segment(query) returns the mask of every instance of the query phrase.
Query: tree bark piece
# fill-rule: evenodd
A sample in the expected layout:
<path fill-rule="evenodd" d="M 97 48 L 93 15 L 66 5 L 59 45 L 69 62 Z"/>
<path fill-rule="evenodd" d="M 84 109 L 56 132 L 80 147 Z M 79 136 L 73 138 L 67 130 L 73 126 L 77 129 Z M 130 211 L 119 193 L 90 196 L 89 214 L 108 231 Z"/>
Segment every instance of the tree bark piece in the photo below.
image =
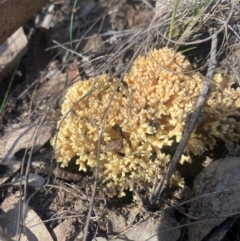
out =
<path fill-rule="evenodd" d="M 43 6 L 49 1 L 47 0 L 40 0 L 36 1 L 28 0 L 0 0 L 0 44 L 1 44 L 29 19 Z"/>

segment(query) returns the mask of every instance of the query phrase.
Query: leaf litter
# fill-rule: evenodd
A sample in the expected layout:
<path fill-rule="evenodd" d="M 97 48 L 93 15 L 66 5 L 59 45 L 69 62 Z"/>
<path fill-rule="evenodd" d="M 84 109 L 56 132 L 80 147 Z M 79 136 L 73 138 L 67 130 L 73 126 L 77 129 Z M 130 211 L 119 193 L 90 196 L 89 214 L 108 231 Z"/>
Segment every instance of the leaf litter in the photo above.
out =
<path fill-rule="evenodd" d="M 192 61 L 195 68 L 200 68 L 202 72 L 206 72 L 209 46 L 208 42 L 204 40 L 208 31 L 201 24 L 202 20 L 207 27 L 214 21 L 214 14 L 221 14 L 224 21 L 228 18 L 229 8 L 234 5 L 234 11 L 227 26 L 229 25 L 228 42 L 222 41 L 222 48 L 218 55 L 218 71 L 231 78 L 238 84 L 239 80 L 239 59 L 238 55 L 239 31 L 235 24 L 239 19 L 239 3 L 232 1 L 219 1 L 214 5 L 210 4 L 208 9 L 211 14 L 202 14 L 190 31 L 184 33 L 184 38 L 167 39 L 167 33 L 174 5 L 159 1 L 86 1 L 79 3 L 75 9 L 72 29 L 70 29 L 70 15 L 73 5 L 66 1 L 52 1 L 38 13 L 34 20 L 43 25 L 46 29 L 51 28 L 49 39 L 49 45 L 42 45 L 41 39 L 35 42 L 33 52 L 23 57 L 23 63 L 20 67 L 17 79 L 19 83 L 15 85 L 1 118 L 1 137 L 0 141 L 1 173 L 2 218 L 10 218 L 5 220 L 6 225 L 13 223 L 24 229 L 19 220 L 12 216 L 8 216 L 12 210 L 5 209 L 5 204 L 11 197 L 14 201 L 13 207 L 21 203 L 23 209 L 26 203 L 31 206 L 33 214 L 38 218 L 35 223 L 37 228 L 48 235 L 54 230 L 56 240 L 81 240 L 86 239 L 86 220 L 89 219 L 88 240 L 97 240 L 101 237 L 110 240 L 166 240 L 178 240 L 181 234 L 181 240 L 190 240 L 193 218 L 198 216 L 192 210 L 199 209 L 198 202 L 189 205 L 190 197 L 201 189 L 186 194 L 182 190 L 167 190 L 160 201 L 161 205 L 149 206 L 146 193 L 139 183 L 135 186 L 136 200 L 132 201 L 131 196 L 121 200 L 115 199 L 108 199 L 103 193 L 99 185 L 96 190 L 94 204 L 91 214 L 87 216 L 92 195 L 94 178 L 91 171 L 86 175 L 79 173 L 74 164 L 74 159 L 67 169 L 61 169 L 52 158 L 52 151 L 49 145 L 49 140 L 53 135 L 54 125 L 59 118 L 58 107 L 61 103 L 68 88 L 79 76 L 83 79 L 95 76 L 101 73 L 109 73 L 115 76 L 121 76 L 128 70 L 134 58 L 140 53 L 145 53 L 149 48 L 168 45 L 175 47 L 190 46 L 198 46 L 198 51 L 189 51 L 187 57 Z M 38 67 L 31 69 L 30 63 L 37 62 L 41 55 L 39 51 L 43 47 L 48 49 L 51 53 L 52 59 L 46 57 L 45 69 Z M 176 26 L 180 26 L 190 18 L 192 13 L 187 12 L 184 1 L 179 7 L 176 17 Z M 209 229 L 202 228 L 204 235 L 198 235 L 198 240 L 204 240 L 208 235 L 214 237 L 213 229 L 219 226 L 219 222 Z M 106 151 L 121 151 L 121 139 L 113 143 L 108 143 Z M 215 156 L 211 153 L 206 158 L 214 159 L 225 154 L 215 150 Z M 74 36 L 71 50 L 68 40 L 70 30 Z M 234 224 L 240 221 L 236 220 L 226 230 L 238 234 L 234 229 Z M 10 227 L 4 226 L 2 231 L 13 236 Z M 24 26 L 26 31 L 35 27 L 31 21 Z M 31 177 L 37 178 L 37 185 L 31 185 Z M 37 240 L 51 240 L 49 235 L 47 239 L 39 236 Z M 174 37 L 180 33 L 177 29 L 173 29 Z M 220 185 L 229 181 L 219 178 Z M 221 19 L 218 30 L 224 25 Z M 33 161 L 40 164 L 35 166 L 30 164 Z M 230 234 L 226 232 L 222 234 L 228 238 Z M 10 99 L 14 102 L 14 106 L 10 106 Z M 30 241 L 31 234 L 25 233 Z M 28 178 L 28 188 L 24 183 Z M 34 222 L 30 220 L 30 226 L 34 226 Z M 191 20 L 185 26 L 191 25 Z M 226 34 L 222 28 L 222 35 Z M 63 179 L 70 176 L 69 180 Z M 42 188 L 43 180 L 45 184 Z"/>

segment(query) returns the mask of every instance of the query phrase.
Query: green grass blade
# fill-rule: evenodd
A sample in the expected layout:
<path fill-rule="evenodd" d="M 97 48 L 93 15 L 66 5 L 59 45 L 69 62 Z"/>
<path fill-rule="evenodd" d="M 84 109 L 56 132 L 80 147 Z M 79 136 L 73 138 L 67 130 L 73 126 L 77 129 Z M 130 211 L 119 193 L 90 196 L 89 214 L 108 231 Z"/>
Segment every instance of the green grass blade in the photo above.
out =
<path fill-rule="evenodd" d="M 170 26 L 168 38 L 171 39 L 172 39 L 173 34 L 173 30 L 175 22 L 176 15 L 178 6 L 179 4 L 179 0 L 176 0 L 174 5 L 174 9 L 172 15 Z"/>
<path fill-rule="evenodd" d="M 70 27 L 69 35 L 70 43 L 71 50 L 73 50 L 73 44 L 72 46 L 73 36 L 73 27 L 74 15 L 76 7 L 78 0 L 75 0 L 73 6 L 71 14 Z"/>

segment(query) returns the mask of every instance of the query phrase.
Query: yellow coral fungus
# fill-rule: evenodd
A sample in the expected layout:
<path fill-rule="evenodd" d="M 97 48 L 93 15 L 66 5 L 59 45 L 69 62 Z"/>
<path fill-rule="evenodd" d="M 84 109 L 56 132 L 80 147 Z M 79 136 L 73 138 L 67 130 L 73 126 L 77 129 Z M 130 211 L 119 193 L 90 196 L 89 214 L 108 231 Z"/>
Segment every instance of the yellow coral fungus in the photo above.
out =
<path fill-rule="evenodd" d="M 196 127 L 195 136 L 196 139 L 200 139 L 208 148 L 213 149 L 217 141 L 220 140 L 225 143 L 230 151 L 238 141 L 240 137 L 240 126 L 239 122 L 240 114 L 240 88 L 233 89 L 231 86 L 233 83 L 224 78 L 218 74 L 213 77 L 213 81 L 211 87 L 210 92 L 202 112 L 202 119 L 200 124 Z"/>
<path fill-rule="evenodd" d="M 131 69 L 124 77 L 124 84 L 117 78 L 110 80 L 109 75 L 103 75 L 84 81 L 77 82 L 70 88 L 62 105 L 62 117 L 58 124 L 59 131 L 52 141 L 53 146 L 56 142 L 55 151 L 56 159 L 61 162 L 63 167 L 68 165 L 71 158 L 77 157 L 76 162 L 79 166 L 79 170 L 85 171 L 96 166 L 98 144 L 98 138 L 103 127 L 103 134 L 101 138 L 100 165 L 100 177 L 104 190 L 108 196 L 123 196 L 126 189 L 132 189 L 131 184 L 135 180 L 150 189 L 156 176 L 160 180 L 164 174 L 165 167 L 170 160 L 170 154 L 175 151 L 173 143 L 178 143 L 181 139 L 185 126 L 193 111 L 203 83 L 203 76 L 192 72 L 190 63 L 180 54 L 168 48 L 153 50 L 146 56 L 140 56 L 135 60 Z M 212 149 L 219 138 L 230 145 L 239 138 L 240 127 L 236 120 L 239 116 L 240 90 L 233 90 L 230 86 L 217 81 L 221 88 L 217 88 L 216 84 L 212 87 L 202 112 L 202 116 L 191 137 L 184 156 L 182 156 L 181 161 L 191 161 L 188 152 L 198 155 L 208 148 Z M 176 171 L 170 183 L 182 186 L 184 182 Z"/>

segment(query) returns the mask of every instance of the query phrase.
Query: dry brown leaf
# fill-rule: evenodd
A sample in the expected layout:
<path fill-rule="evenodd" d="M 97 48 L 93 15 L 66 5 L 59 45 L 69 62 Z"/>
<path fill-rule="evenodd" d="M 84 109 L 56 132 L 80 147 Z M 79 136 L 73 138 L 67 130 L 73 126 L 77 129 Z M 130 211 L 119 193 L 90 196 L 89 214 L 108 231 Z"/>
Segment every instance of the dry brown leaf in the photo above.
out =
<path fill-rule="evenodd" d="M 113 211 L 108 213 L 108 221 L 107 225 L 108 229 L 108 234 L 114 234 L 122 232 L 126 227 L 126 218 L 121 214 Z"/>
<path fill-rule="evenodd" d="M 72 85 L 70 84 L 74 82 L 78 79 L 80 79 L 80 74 L 78 68 L 78 64 L 77 59 L 74 59 L 73 63 L 70 69 L 68 70 L 67 75 L 67 80 L 66 87 Z M 58 103 L 60 107 L 65 97 L 68 90 L 68 88 L 65 88 L 65 89 L 58 102 Z"/>
<path fill-rule="evenodd" d="M 21 165 L 21 160 L 16 159 L 15 157 L 11 157 L 5 162 L 0 161 L 1 172 L 0 179 L 0 185 L 1 185 L 7 181 L 10 177 L 20 169 Z M 1 170 L 5 169 L 4 170 L 4 171 Z"/>
<path fill-rule="evenodd" d="M 73 225 L 69 220 L 65 219 L 67 220 L 65 220 L 57 226 L 55 227 L 53 231 L 56 237 L 56 240 L 60 241 L 61 240 L 69 240 L 69 234 L 71 230 L 74 230 Z"/>
<path fill-rule="evenodd" d="M 102 44 L 102 40 L 101 36 L 100 36 L 96 34 L 92 34 L 94 35 L 90 36 L 86 42 L 86 43 L 82 50 L 83 53 L 92 52 L 97 52 L 97 51 L 101 45 Z"/>
<path fill-rule="evenodd" d="M 27 49 L 27 39 L 24 33 L 22 28 L 19 28 L 14 34 L 7 39 L 4 43 L 0 45 L 0 81 L 17 65 L 23 55 L 26 53 Z M 1 3 L 0 6 L 1 8 Z"/>
<path fill-rule="evenodd" d="M 120 234 L 115 238 L 110 240 L 113 241 L 126 241 L 130 240 L 139 241 L 146 241 L 144 240 L 153 241 L 177 241 L 179 238 L 181 233 L 181 229 L 177 227 L 178 224 L 175 219 L 172 218 L 167 216 L 160 217 L 152 218 L 151 218 L 135 225 L 129 229 L 127 231 Z"/>
<path fill-rule="evenodd" d="M 74 58 L 73 63 L 70 69 L 68 70 L 67 75 L 67 82 L 70 83 L 74 81 L 78 78 L 80 78 L 80 75 L 78 67 L 78 62 L 76 58 L 75 60 Z"/>
<path fill-rule="evenodd" d="M 11 131 L 0 138 L 0 158 L 4 161 L 10 160 L 8 159 L 12 157 L 13 157 L 16 152 L 23 149 L 28 149 L 30 150 L 33 146 L 33 152 L 36 152 L 38 150 L 51 138 L 53 129 L 53 125 L 50 123 L 48 123 L 41 125 L 35 123 L 31 124 L 32 125 L 11 130 Z"/>
<path fill-rule="evenodd" d="M 115 139 L 108 142 L 105 147 L 104 150 L 105 152 L 109 152 L 113 151 L 114 152 L 118 152 L 122 149 L 123 145 L 123 139 L 121 138 L 117 139 Z"/>
<path fill-rule="evenodd" d="M 56 97 L 61 95 L 61 96 L 59 100 L 59 104 L 60 106 L 62 102 L 67 91 L 67 86 L 71 85 L 72 82 L 75 81 L 80 78 L 80 74 L 78 69 L 77 60 L 78 59 L 75 59 L 71 67 L 67 72 L 68 73 L 59 74 L 59 76 L 54 77 L 45 82 L 38 91 L 37 94 L 37 98 Z M 64 92 L 61 94 L 61 93 L 64 89 Z"/>
<path fill-rule="evenodd" d="M 212 230 L 216 230 L 220 224 L 224 222 L 233 213 L 239 213 L 240 209 L 240 157 L 228 157 L 210 163 L 196 178 L 194 182 L 193 192 L 195 196 L 194 200 L 191 204 L 190 211 L 190 215 L 201 221 L 189 226 L 189 240 L 203 240 Z M 222 237 L 214 240 L 222 240 L 222 239 L 228 230 L 225 226 L 219 228 L 225 230 Z"/>
<path fill-rule="evenodd" d="M 28 0 L 3 0 L 5 1 L 0 1 L 0 44 L 1 44 L 29 19 L 43 6 L 49 1 L 47 0 L 40 0 L 36 1 Z"/>
<path fill-rule="evenodd" d="M 66 74 L 64 73 L 57 77 L 51 79 L 45 82 L 38 91 L 37 94 L 37 98 L 55 97 L 60 95 L 60 94 L 66 86 L 66 82 L 67 82 L 66 78 Z"/>
<path fill-rule="evenodd" d="M 53 229 L 53 233 L 55 234 L 56 238 L 56 240 L 66 240 L 66 239 L 68 236 L 67 232 L 68 230 L 69 224 L 68 220 L 65 220 Z"/>
<path fill-rule="evenodd" d="M 22 206 L 23 205 L 22 209 L 24 214 L 24 218 L 22 217 L 20 218 L 25 220 L 23 222 L 23 226 L 24 226 L 22 230 L 21 241 L 44 240 L 53 241 L 53 240 L 47 229 L 40 218 L 29 206 L 24 204 L 24 202 L 21 202 Z M 8 235 L 18 237 L 18 236 L 17 234 L 16 236 L 19 213 L 19 198 L 12 194 L 9 194 L 5 199 L 3 203 L 1 204 L 2 214 L 0 218 L 0 222 L 2 226 L 3 230 L 5 230 L 6 231 Z M 13 239 L 16 240 L 18 239 Z"/>

